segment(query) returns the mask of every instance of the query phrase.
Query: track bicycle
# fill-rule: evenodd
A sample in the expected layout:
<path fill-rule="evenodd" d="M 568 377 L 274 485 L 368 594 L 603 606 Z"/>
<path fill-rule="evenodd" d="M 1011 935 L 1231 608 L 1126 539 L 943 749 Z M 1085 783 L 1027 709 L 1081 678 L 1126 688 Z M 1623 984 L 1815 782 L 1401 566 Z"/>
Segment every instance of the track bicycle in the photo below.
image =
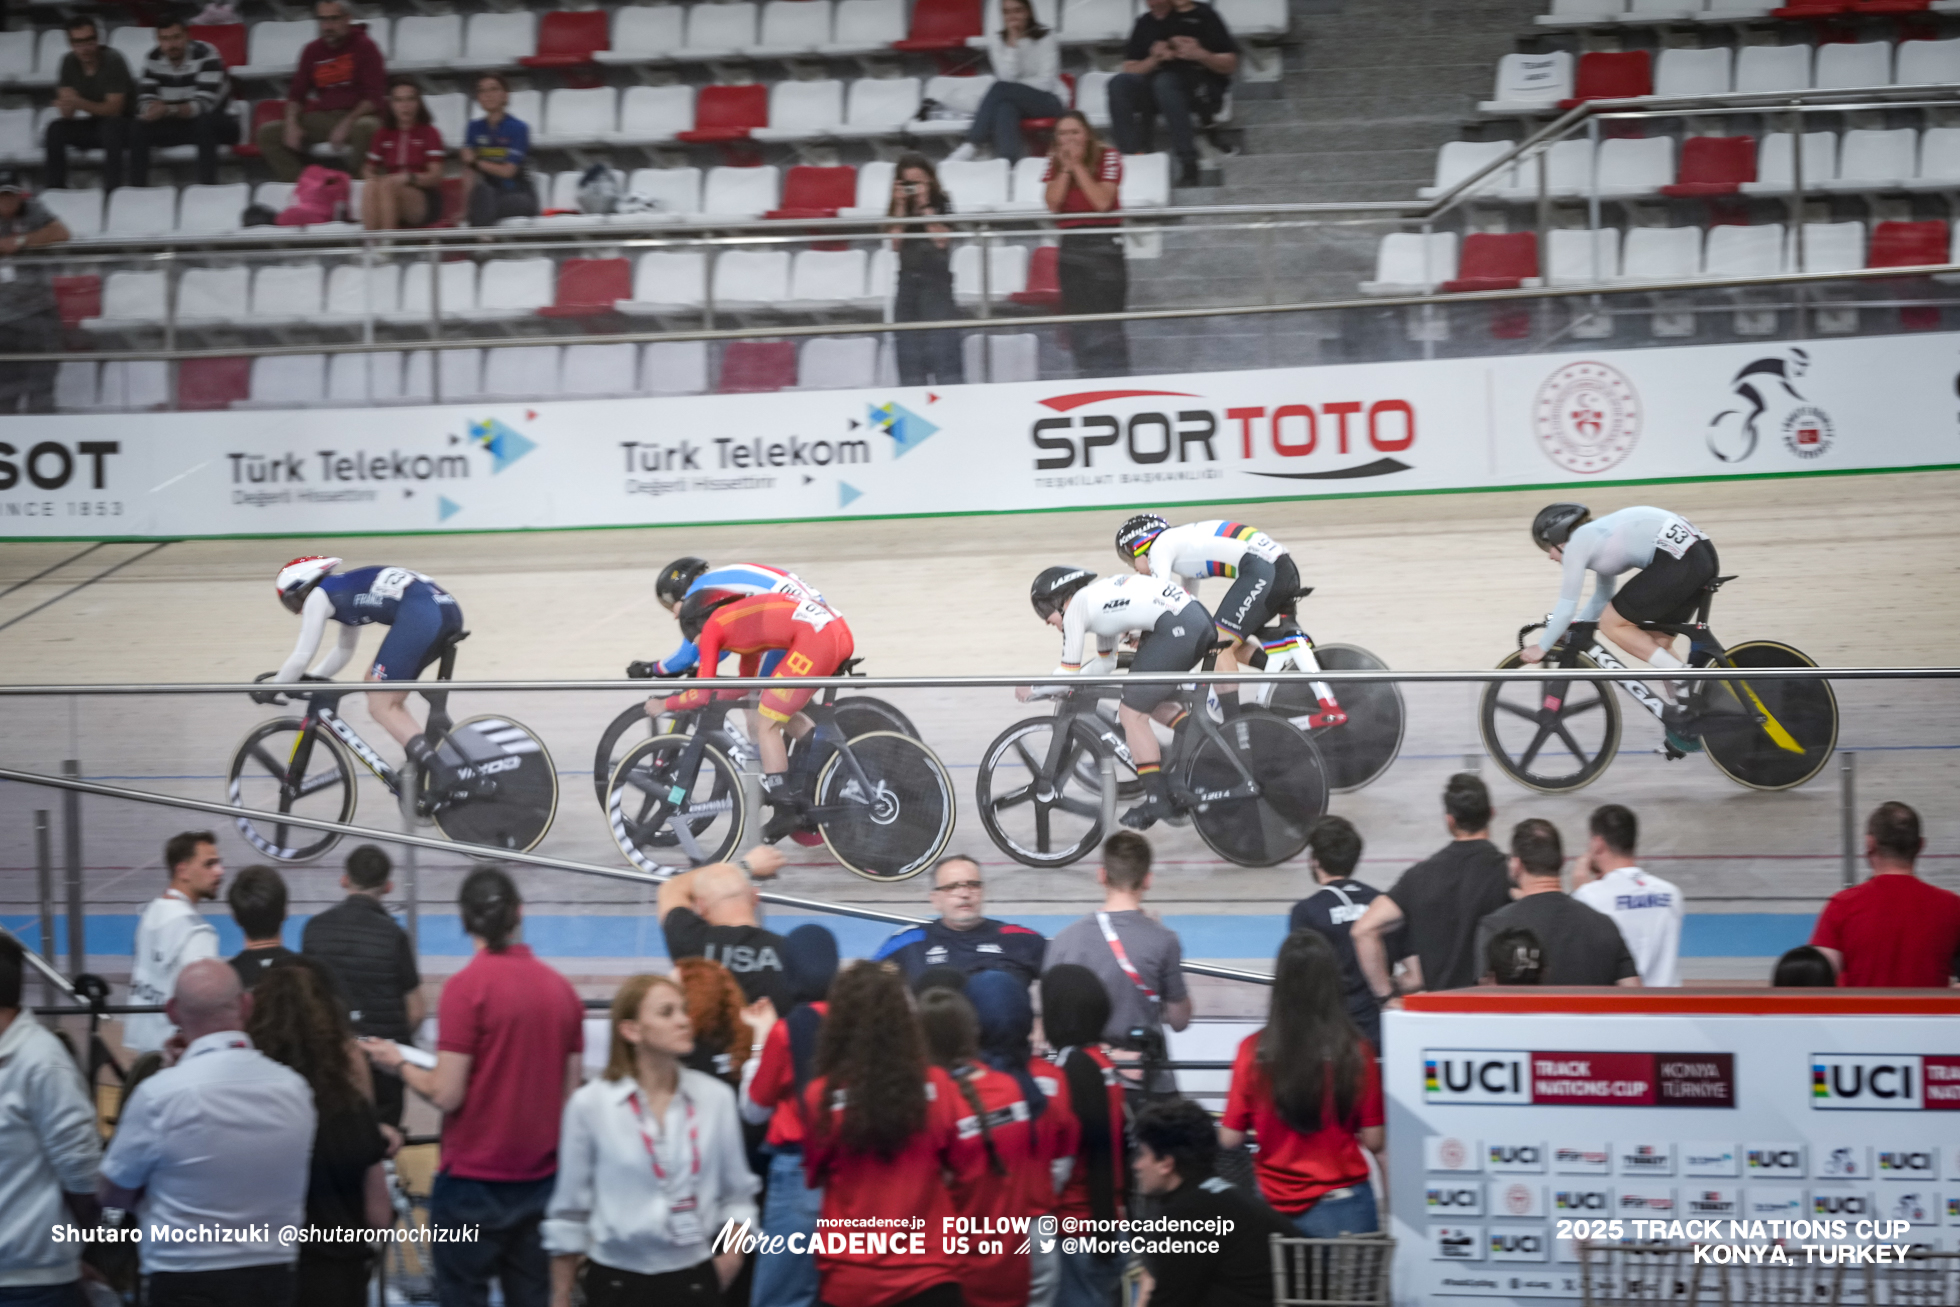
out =
<path fill-rule="evenodd" d="M 647 715 L 643 699 L 616 716 L 601 733 L 595 752 L 593 775 L 594 793 L 602 810 L 607 810 L 611 779 L 625 753 L 641 741 L 672 730 L 671 714 Z M 891 730 L 917 738 L 917 731 L 907 716 L 883 699 L 857 694 L 841 697 L 835 686 L 824 689 L 818 697 L 819 704 L 835 708 L 847 736 L 878 729 Z M 742 755 L 734 758 L 742 771 L 757 769 L 751 744 L 731 731 L 729 737 L 730 747 Z M 839 666 L 838 675 L 863 676 L 856 670 L 863 660 L 852 657 Z M 788 743 L 792 759 L 803 741 L 791 739 Z"/>
<path fill-rule="evenodd" d="M 1316 742 L 1281 715 L 1251 708 L 1222 723 L 1211 718 L 1204 687 L 1186 687 L 1180 695 L 1188 711 L 1161 764 L 1174 802 L 1214 853 L 1243 866 L 1271 866 L 1298 855 L 1313 823 L 1326 812 L 1331 786 Z M 986 748 L 977 773 L 976 796 L 983 825 L 996 846 L 1019 862 L 1036 867 L 1066 866 L 1095 850 L 1116 820 L 1120 769 L 1135 770 L 1122 730 L 1098 711 L 1098 700 L 1120 695 L 1120 687 L 1107 684 L 1038 692 L 1057 700 L 1053 714 L 1031 717 L 1009 726 Z"/>
<path fill-rule="evenodd" d="M 430 706 L 425 732 L 435 742 L 440 781 L 421 768 L 416 771 L 415 813 L 458 842 L 522 851 L 536 847 L 552 824 L 558 800 L 557 774 L 543 741 L 528 728 L 504 716 L 477 716 L 452 724 L 447 711 L 448 690 L 421 689 Z M 357 806 L 356 760 L 374 774 L 392 795 L 401 798 L 403 772 L 384 761 L 339 711 L 342 698 L 386 687 L 365 683 L 332 689 L 285 690 L 280 701 L 305 700 L 304 716 L 278 718 L 253 727 L 234 752 L 227 775 L 229 801 L 241 807 L 350 823 Z M 271 859 L 296 862 L 323 857 L 341 837 L 267 819 L 240 816 L 235 823 L 248 842 Z M 452 679 L 456 647 L 469 633 L 464 630 L 445 640 L 439 650 L 438 682 Z"/>
<path fill-rule="evenodd" d="M 851 732 L 848 700 L 834 706 L 814 702 L 804 708 L 814 730 L 800 743 L 814 751 L 816 778 L 806 824 L 845 868 L 869 880 L 906 880 L 931 865 L 950 840 L 958 812 L 950 774 L 933 751 L 911 734 L 881 728 Z M 738 847 L 760 800 L 750 789 L 732 751 L 725 716 L 738 702 L 716 698 L 703 708 L 674 714 L 675 730 L 643 741 L 621 757 L 609 784 L 607 806 L 610 827 L 621 852 L 638 868 L 659 875 L 677 852 L 694 865 L 727 859 Z"/>
<path fill-rule="evenodd" d="M 1692 719 L 1678 739 L 1668 739 L 1661 750 L 1671 761 L 1698 747 L 1729 778 L 1749 788 L 1771 791 L 1799 786 L 1822 771 L 1835 747 L 1840 714 L 1830 684 L 1824 677 L 1761 680 L 1738 677 L 1694 681 L 1686 703 Z M 1480 722 L 1485 746 L 1499 766 L 1519 783 L 1548 794 L 1576 790 L 1595 780 L 1613 760 L 1620 741 L 1620 706 L 1604 681 L 1546 679 L 1492 682 L 1481 697 Z M 1702 589 L 1695 619 L 1688 623 L 1639 622 L 1640 629 L 1690 638 L 1690 668 L 1816 668 L 1816 662 L 1787 644 L 1759 639 L 1724 648 L 1709 631 L 1708 616 L 1716 590 L 1735 577 L 1721 575 Z M 1596 639 L 1597 623 L 1574 623 L 1541 665 L 1551 669 L 1626 670 L 1626 665 Z M 1615 682 L 1633 701 L 1659 719 L 1666 701 L 1642 680 L 1630 678 Z M 1524 665 L 1515 652 L 1498 665 L 1503 670 Z M 1528 635 L 1543 627 L 1540 621 L 1519 631 L 1520 651 Z"/>

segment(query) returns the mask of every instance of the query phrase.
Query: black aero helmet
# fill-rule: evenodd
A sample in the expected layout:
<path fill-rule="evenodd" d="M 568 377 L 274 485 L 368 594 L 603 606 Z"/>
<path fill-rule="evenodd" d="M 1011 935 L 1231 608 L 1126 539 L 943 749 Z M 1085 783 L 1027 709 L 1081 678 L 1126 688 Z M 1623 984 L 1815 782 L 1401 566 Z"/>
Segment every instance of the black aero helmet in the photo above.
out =
<path fill-rule="evenodd" d="M 713 590 L 700 590 L 688 595 L 678 611 L 678 621 L 684 638 L 690 642 L 698 641 L 706 620 L 715 609 L 734 601 L 741 596 Z"/>
<path fill-rule="evenodd" d="M 1569 502 L 1557 502 L 1549 505 L 1539 511 L 1534 519 L 1531 530 L 1533 542 L 1543 550 L 1561 547 L 1568 541 L 1573 531 L 1590 518 L 1590 510 L 1585 505 Z"/>
<path fill-rule="evenodd" d="M 692 583 L 709 569 L 709 564 L 704 560 L 690 555 L 674 560 L 663 569 L 656 583 L 656 596 L 663 606 L 671 610 L 681 602 Z"/>
<path fill-rule="evenodd" d="M 1126 564 L 1132 562 L 1138 555 L 1146 550 L 1157 535 L 1168 528 L 1167 520 L 1157 514 L 1138 514 L 1125 521 L 1118 530 L 1115 537 L 1115 544 L 1118 555 Z"/>
<path fill-rule="evenodd" d="M 1096 575 L 1092 570 L 1058 564 L 1043 570 L 1035 579 L 1031 587 L 1031 600 L 1035 613 L 1045 622 L 1052 613 L 1062 611 L 1076 591 L 1095 579 Z"/>

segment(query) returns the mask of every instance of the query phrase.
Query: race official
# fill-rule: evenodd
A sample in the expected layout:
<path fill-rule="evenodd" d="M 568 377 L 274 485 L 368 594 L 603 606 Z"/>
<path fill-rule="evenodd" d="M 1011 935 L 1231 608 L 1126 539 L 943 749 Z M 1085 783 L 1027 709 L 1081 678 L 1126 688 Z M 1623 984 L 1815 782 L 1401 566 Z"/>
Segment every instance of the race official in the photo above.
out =
<path fill-rule="evenodd" d="M 1641 869 L 1636 862 L 1637 818 L 1627 807 L 1610 803 L 1595 809 L 1590 818 L 1588 849 L 1574 864 L 1572 898 L 1611 918 L 1618 927 L 1646 987 L 1679 987 L 1679 946 L 1685 908 L 1684 898 L 1676 886 Z"/>
<path fill-rule="evenodd" d="M 984 915 L 984 887 L 978 862 L 969 856 L 955 854 L 941 859 L 935 868 L 931 901 L 940 913 L 939 919 L 892 934 L 877 950 L 872 960 L 894 962 L 912 985 L 930 967 L 950 967 L 967 975 L 995 969 L 1010 973 L 1025 986 L 1033 984 L 1041 972 L 1047 942 L 1036 930 L 991 919 Z"/>

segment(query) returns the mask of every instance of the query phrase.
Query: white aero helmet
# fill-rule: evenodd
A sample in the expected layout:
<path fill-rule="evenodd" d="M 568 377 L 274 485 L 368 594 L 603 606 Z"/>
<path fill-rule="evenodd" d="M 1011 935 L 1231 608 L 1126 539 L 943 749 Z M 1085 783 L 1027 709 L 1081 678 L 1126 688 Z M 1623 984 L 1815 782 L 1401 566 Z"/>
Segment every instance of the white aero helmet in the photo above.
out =
<path fill-rule="evenodd" d="M 275 584 L 276 591 L 281 602 L 293 613 L 299 613 L 307 596 L 322 579 L 340 565 L 342 560 L 336 557 L 309 556 L 292 560 L 279 570 Z"/>

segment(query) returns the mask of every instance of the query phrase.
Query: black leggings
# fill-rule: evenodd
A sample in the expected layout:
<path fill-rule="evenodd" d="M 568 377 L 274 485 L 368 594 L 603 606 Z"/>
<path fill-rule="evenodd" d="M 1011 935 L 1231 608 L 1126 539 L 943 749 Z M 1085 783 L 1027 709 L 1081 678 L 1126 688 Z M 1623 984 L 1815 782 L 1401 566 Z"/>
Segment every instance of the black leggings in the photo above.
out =
<path fill-rule="evenodd" d="M 589 1260 L 581 1273 L 587 1307 L 707 1307 L 716 1307 L 721 1297 L 719 1282 L 711 1259 L 677 1271 L 651 1275 L 610 1268 Z"/>
<path fill-rule="evenodd" d="M 1127 309 L 1127 272 L 1121 235 L 1068 233 L 1060 237 L 1057 274 L 1064 314 L 1119 313 Z M 1068 328 L 1079 376 L 1127 375 L 1132 369 L 1124 322 L 1072 323 Z"/>
<path fill-rule="evenodd" d="M 917 1294 L 884 1305 L 884 1307 L 963 1307 L 964 1299 L 960 1286 L 953 1282 L 945 1282 L 931 1286 Z M 819 1307 L 837 1307 L 833 1304 L 822 1303 Z"/>

